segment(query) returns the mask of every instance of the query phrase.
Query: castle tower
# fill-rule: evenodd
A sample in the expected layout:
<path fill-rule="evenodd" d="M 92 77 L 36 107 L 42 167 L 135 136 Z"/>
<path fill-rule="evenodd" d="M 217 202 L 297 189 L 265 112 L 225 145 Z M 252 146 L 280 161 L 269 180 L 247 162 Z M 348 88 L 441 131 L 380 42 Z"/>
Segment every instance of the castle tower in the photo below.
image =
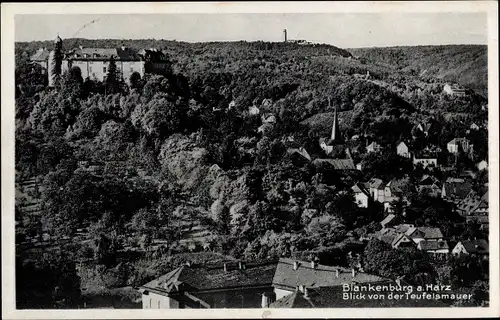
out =
<path fill-rule="evenodd" d="M 334 110 L 334 119 L 333 121 L 331 135 L 330 140 L 333 141 L 338 141 L 340 138 L 340 134 L 338 122 L 337 112 L 337 108 L 335 105 Z M 331 102 L 330 98 L 328 98 L 329 102 L 329 106 L 331 106 Z"/>
<path fill-rule="evenodd" d="M 62 67 L 63 53 L 62 46 L 63 42 L 59 35 L 54 39 L 54 49 L 49 53 L 48 62 L 48 77 L 49 87 L 55 87 L 56 84 L 62 72 Z"/>
<path fill-rule="evenodd" d="M 286 44 L 287 41 L 287 29 L 283 29 L 283 39 Z"/>

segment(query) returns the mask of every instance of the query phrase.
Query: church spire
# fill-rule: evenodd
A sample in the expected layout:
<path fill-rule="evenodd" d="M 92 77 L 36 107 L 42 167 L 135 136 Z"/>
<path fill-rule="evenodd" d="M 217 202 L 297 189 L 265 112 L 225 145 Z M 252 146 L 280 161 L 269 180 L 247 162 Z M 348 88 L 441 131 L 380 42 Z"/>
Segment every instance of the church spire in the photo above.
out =
<path fill-rule="evenodd" d="M 338 123 L 337 111 L 337 107 L 335 104 L 334 111 L 334 118 L 332 126 L 331 137 L 331 141 L 335 141 L 339 139 L 340 137 L 340 133 Z M 331 101 L 329 96 L 328 100 L 329 102 L 329 106 L 331 106 Z"/>

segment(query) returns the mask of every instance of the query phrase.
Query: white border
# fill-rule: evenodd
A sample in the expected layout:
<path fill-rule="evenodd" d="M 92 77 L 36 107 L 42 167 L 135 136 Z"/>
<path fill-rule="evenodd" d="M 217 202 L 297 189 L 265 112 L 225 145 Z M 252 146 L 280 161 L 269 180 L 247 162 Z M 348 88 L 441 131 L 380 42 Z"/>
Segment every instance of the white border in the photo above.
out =
<path fill-rule="evenodd" d="M 498 16 L 497 1 L 411 2 L 387 2 L 278 2 L 188 3 L 129 3 L 122 5 L 115 3 L 48 3 L 2 4 L 1 19 L 2 40 L 1 89 L 2 96 L 1 114 L 2 206 L 2 319 L 51 319 L 118 318 L 128 319 L 143 318 L 288 318 L 315 318 L 404 317 L 460 317 L 464 318 L 500 316 L 500 299 L 494 299 L 500 296 L 499 279 L 499 265 L 498 168 Z M 343 12 L 370 13 L 389 12 L 488 12 L 488 17 L 489 129 L 490 244 L 490 308 L 445 308 L 341 309 L 258 309 L 152 310 L 79 310 L 63 311 L 59 310 L 21 311 L 14 309 L 14 214 L 14 84 L 14 14 L 110 14 L 223 13 L 308 13 Z"/>

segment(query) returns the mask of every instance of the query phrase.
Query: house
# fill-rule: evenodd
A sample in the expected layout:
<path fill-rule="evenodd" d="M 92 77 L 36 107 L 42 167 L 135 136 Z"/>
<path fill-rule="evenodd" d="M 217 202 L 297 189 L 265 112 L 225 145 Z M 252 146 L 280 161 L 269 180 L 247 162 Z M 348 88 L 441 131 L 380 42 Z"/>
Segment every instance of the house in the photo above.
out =
<path fill-rule="evenodd" d="M 241 262 L 215 265 L 200 266 L 184 265 L 145 284 L 139 288 L 142 298 L 143 309 L 178 309 L 201 308 L 258 308 L 262 307 L 263 302 L 268 303 L 267 299 L 274 299 L 272 283 L 276 268 L 276 262 L 269 262 L 253 264 L 248 264 Z"/>
<path fill-rule="evenodd" d="M 472 189 L 472 184 L 468 181 L 464 179 L 460 178 L 448 178 L 444 183 L 442 189 L 441 195 L 443 199 L 452 202 L 458 202 L 466 198 Z"/>
<path fill-rule="evenodd" d="M 382 149 L 382 148 L 377 142 L 373 141 L 373 142 L 369 144 L 366 148 L 367 153 L 371 153 L 373 152 L 377 153 L 381 151 Z"/>
<path fill-rule="evenodd" d="M 448 142 L 447 145 L 447 149 L 450 153 L 454 154 L 458 154 L 459 152 L 472 153 L 473 151 L 473 146 L 467 138 L 455 138 Z"/>
<path fill-rule="evenodd" d="M 448 254 L 449 252 L 449 248 L 448 243 L 444 240 L 432 241 L 424 240 L 419 242 L 418 241 L 417 249 L 428 253 L 435 254 Z"/>
<path fill-rule="evenodd" d="M 408 147 L 406 143 L 404 142 L 400 142 L 397 146 L 397 154 L 401 156 L 406 158 L 410 158 L 410 152 Z"/>
<path fill-rule="evenodd" d="M 470 127 L 471 130 L 475 130 L 476 131 L 480 129 L 480 128 L 476 123 L 472 123 Z"/>
<path fill-rule="evenodd" d="M 383 228 L 389 228 L 399 223 L 400 217 L 393 214 L 388 214 L 381 222 L 382 229 Z"/>
<path fill-rule="evenodd" d="M 418 244 L 422 241 L 443 241 L 443 236 L 439 228 L 431 227 L 416 227 L 410 224 L 402 224 L 398 225 L 395 225 L 391 227 L 386 227 L 378 232 L 375 236 L 380 240 L 390 244 L 393 248 L 408 247 L 418 247 Z"/>
<path fill-rule="evenodd" d="M 376 178 L 371 178 L 365 185 L 366 188 L 369 189 L 369 192 L 373 199 L 376 201 L 383 203 L 385 200 L 384 195 L 385 197 L 385 186 L 384 182 L 380 179 Z"/>
<path fill-rule="evenodd" d="M 463 88 L 462 88 L 455 84 L 451 85 L 447 83 L 448 84 L 445 84 L 443 88 L 443 92 L 449 95 L 453 96 L 462 97 L 466 96 L 467 92 L 467 90 Z"/>
<path fill-rule="evenodd" d="M 355 201 L 358 206 L 359 207 L 368 208 L 369 204 L 369 192 L 362 186 L 358 184 L 355 184 L 351 189 L 353 190 L 355 198 Z"/>
<path fill-rule="evenodd" d="M 437 168 L 437 155 L 432 153 L 415 153 L 413 157 L 413 165 L 415 166 L 420 165 L 424 168 L 429 168 L 427 167 L 433 168 Z"/>
<path fill-rule="evenodd" d="M 484 255 L 489 253 L 489 248 L 487 240 L 479 239 L 477 240 L 463 240 L 458 242 L 455 246 L 452 251 L 452 254 L 457 255 L 463 255 L 461 254 L 469 255 L 471 254 Z"/>
<path fill-rule="evenodd" d="M 291 160 L 295 163 L 301 165 L 306 163 L 311 162 L 311 157 L 307 151 L 302 147 L 298 148 L 290 148 L 286 151 Z"/>
<path fill-rule="evenodd" d="M 121 78 L 128 82 L 132 73 L 138 72 L 142 78 L 146 73 L 161 73 L 171 68 L 171 64 L 167 56 L 161 51 L 154 49 L 142 50 L 138 51 L 134 49 L 123 46 L 116 48 L 87 48 L 81 47 L 62 53 L 61 70 L 61 74 L 75 67 L 79 67 L 83 79 L 89 78 L 100 81 L 104 81 L 109 69 L 110 57 L 114 58 L 117 72 Z M 50 53 L 47 49 L 43 48 L 35 53 L 31 58 L 31 62 L 40 64 L 46 71 L 49 67 L 49 57 Z M 57 40 L 62 49 L 62 40 L 58 37 Z"/>
<path fill-rule="evenodd" d="M 430 175 L 424 175 L 418 183 L 417 187 L 417 191 L 420 193 L 429 195 L 434 197 L 438 197 L 441 196 L 442 187 L 438 179 Z"/>
<path fill-rule="evenodd" d="M 483 161 L 480 161 L 477 165 L 478 170 L 480 171 L 488 169 L 488 162 L 485 160 L 481 160 Z"/>
<path fill-rule="evenodd" d="M 457 203 L 457 212 L 461 215 L 465 217 L 466 223 L 473 222 L 480 224 L 482 229 L 489 229 L 489 206 L 488 191 L 481 198 L 474 194 L 471 194 L 461 201 Z"/>
<path fill-rule="evenodd" d="M 258 115 L 260 113 L 260 109 L 257 107 L 253 105 L 254 106 L 249 107 L 248 110 L 249 114 L 252 115 Z"/>
<path fill-rule="evenodd" d="M 261 116 L 262 123 L 276 123 L 276 117 L 271 113 L 267 113 Z"/>
<path fill-rule="evenodd" d="M 272 284 L 276 300 L 282 299 L 282 298 L 293 294 L 298 290 L 307 291 L 305 290 L 316 289 L 322 287 L 334 287 L 353 283 L 366 284 L 370 283 L 373 284 L 387 281 L 388 279 L 379 276 L 357 271 L 353 269 L 335 266 L 328 266 L 319 264 L 316 262 L 309 262 L 301 261 L 285 258 L 281 258 L 278 263 L 273 279 Z"/>
<path fill-rule="evenodd" d="M 419 123 L 414 127 L 415 129 L 416 130 L 421 132 L 427 137 L 432 128 L 432 123 L 430 122 L 426 122 L 428 123 Z"/>

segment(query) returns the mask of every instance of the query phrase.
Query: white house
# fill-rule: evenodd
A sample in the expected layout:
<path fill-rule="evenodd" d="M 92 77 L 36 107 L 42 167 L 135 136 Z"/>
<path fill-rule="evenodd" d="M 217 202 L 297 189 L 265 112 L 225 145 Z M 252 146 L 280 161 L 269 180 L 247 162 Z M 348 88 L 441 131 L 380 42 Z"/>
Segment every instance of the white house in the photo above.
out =
<path fill-rule="evenodd" d="M 367 153 L 376 152 L 380 152 L 382 148 L 378 143 L 374 141 L 375 142 L 370 143 L 366 148 Z"/>
<path fill-rule="evenodd" d="M 432 167 L 437 167 L 437 156 L 433 155 L 415 154 L 413 158 L 413 162 L 414 166 L 419 165 L 419 164 L 423 166 L 423 168 Z"/>
<path fill-rule="evenodd" d="M 458 242 L 452 251 L 452 254 L 456 255 L 460 255 L 465 254 L 463 255 L 474 254 L 488 254 L 489 252 L 488 242 L 485 240 L 480 239 L 478 240 L 465 240 Z"/>
<path fill-rule="evenodd" d="M 455 96 L 459 96 L 461 97 L 465 96 L 467 92 L 466 89 L 462 88 L 461 88 L 457 85 L 444 84 L 443 91 L 444 92 L 449 95 Z"/>
<path fill-rule="evenodd" d="M 480 128 L 476 123 L 472 123 L 470 127 L 471 130 L 479 130 Z"/>
<path fill-rule="evenodd" d="M 355 197 L 355 201 L 358 206 L 358 207 L 362 207 L 367 208 L 369 205 L 369 193 L 364 187 L 357 184 L 355 184 L 352 188 Z"/>
<path fill-rule="evenodd" d="M 406 158 L 410 158 L 410 154 L 408 146 L 403 142 L 400 142 L 397 146 L 397 154 L 401 156 Z"/>
<path fill-rule="evenodd" d="M 385 199 L 384 200 L 385 192 L 385 187 L 384 183 L 381 179 L 375 178 L 373 178 L 366 183 L 366 185 L 369 190 L 370 194 L 374 200 L 383 203 Z"/>
<path fill-rule="evenodd" d="M 260 113 L 260 109 L 259 108 L 255 106 L 252 106 L 248 108 L 248 111 L 250 115 L 258 115 Z"/>
<path fill-rule="evenodd" d="M 464 138 L 454 138 L 454 139 L 447 143 L 447 148 L 450 153 L 455 154 L 456 154 L 461 151 L 468 153 L 472 151 L 473 147 L 472 143 L 471 145 L 468 139 Z"/>
<path fill-rule="evenodd" d="M 483 160 L 481 161 L 477 164 L 478 171 L 479 170 L 481 171 L 486 169 L 488 168 L 488 164 L 486 160 Z"/>

